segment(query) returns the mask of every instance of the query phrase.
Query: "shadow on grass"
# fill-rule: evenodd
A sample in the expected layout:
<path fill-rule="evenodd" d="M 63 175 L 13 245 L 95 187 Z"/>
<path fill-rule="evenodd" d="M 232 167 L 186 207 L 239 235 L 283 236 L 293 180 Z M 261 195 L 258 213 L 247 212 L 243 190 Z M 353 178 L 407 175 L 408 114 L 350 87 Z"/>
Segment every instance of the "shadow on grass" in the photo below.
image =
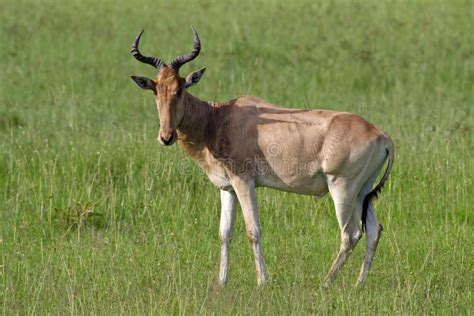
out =
<path fill-rule="evenodd" d="M 9 130 L 9 129 L 17 127 L 21 127 L 25 125 L 23 121 L 20 116 L 14 113 L 1 113 L 0 111 L 0 130 L 3 131 Z"/>
<path fill-rule="evenodd" d="M 62 209 L 60 208 L 55 208 L 54 219 L 57 226 L 68 231 L 80 229 L 83 229 L 87 227 L 93 227 L 99 229 L 103 229 L 107 227 L 107 224 L 103 214 L 95 210 L 95 205 L 92 203 L 85 203 L 83 204 L 79 204 L 75 206 Z"/>

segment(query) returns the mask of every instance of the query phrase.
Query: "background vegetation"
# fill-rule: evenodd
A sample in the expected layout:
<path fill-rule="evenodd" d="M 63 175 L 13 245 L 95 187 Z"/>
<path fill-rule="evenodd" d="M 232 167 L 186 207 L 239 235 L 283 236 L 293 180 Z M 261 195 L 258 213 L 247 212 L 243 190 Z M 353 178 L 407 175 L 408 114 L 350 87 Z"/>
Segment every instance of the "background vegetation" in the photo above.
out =
<path fill-rule="evenodd" d="M 4 314 L 99 314 L 176 312 L 301 313 L 472 313 L 473 256 L 473 192 L 474 12 L 473 1 L 315 1 L 305 0 L 283 1 L 92 1 L 88 0 L 54 1 L 1 0 L 0 5 L 0 250 L 0 300 Z M 326 291 L 319 286 L 339 246 L 339 233 L 330 197 L 321 200 L 264 189 L 259 190 L 264 251 L 271 282 L 257 289 L 251 252 L 239 213 L 231 254 L 230 279 L 227 289 L 217 287 L 219 193 L 177 146 L 168 149 L 157 145 L 158 120 L 152 95 L 138 90 L 128 78 L 133 74 L 155 76 L 155 70 L 132 59 L 128 48 L 139 29 L 146 28 L 141 51 L 168 60 L 192 47 L 191 25 L 197 26 L 204 47 L 200 58 L 182 68 L 182 73 L 208 66 L 205 76 L 192 93 L 204 99 L 219 101 L 248 93 L 287 107 L 324 108 L 355 112 L 387 130 L 396 143 L 396 165 L 376 207 L 385 229 L 366 289 L 359 291 L 353 287 L 363 257 L 364 241 L 356 249 L 333 287 Z"/>

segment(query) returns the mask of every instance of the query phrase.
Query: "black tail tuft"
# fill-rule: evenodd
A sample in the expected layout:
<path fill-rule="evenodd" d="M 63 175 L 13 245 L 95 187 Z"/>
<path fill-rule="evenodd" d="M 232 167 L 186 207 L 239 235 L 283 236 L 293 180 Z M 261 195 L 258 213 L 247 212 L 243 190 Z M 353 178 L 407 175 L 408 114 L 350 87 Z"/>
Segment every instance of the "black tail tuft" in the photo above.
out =
<path fill-rule="evenodd" d="M 363 206 L 361 219 L 362 223 L 362 231 L 365 232 L 366 228 L 366 224 L 367 212 L 369 204 L 372 200 L 372 199 L 377 198 L 379 193 L 380 193 L 382 188 L 383 188 L 383 183 L 381 186 L 370 192 L 366 195 L 363 201 Z"/>
<path fill-rule="evenodd" d="M 388 159 L 388 163 L 387 168 L 381 180 L 373 190 L 366 195 L 363 201 L 363 205 L 361 217 L 362 225 L 362 231 L 365 232 L 366 230 L 367 211 L 370 203 L 372 199 L 377 198 L 383 187 L 385 182 L 387 179 L 392 167 L 393 163 L 393 155 L 394 157 L 393 148 L 393 144 L 386 149 Z"/>

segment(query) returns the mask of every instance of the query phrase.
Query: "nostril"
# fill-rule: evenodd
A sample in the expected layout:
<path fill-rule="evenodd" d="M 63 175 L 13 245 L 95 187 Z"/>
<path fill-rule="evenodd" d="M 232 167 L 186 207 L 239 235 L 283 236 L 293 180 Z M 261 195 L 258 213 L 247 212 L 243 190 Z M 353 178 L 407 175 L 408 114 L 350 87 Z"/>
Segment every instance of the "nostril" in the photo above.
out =
<path fill-rule="evenodd" d="M 169 145 L 173 140 L 173 135 L 171 135 L 167 140 L 160 136 L 161 139 L 165 145 Z"/>

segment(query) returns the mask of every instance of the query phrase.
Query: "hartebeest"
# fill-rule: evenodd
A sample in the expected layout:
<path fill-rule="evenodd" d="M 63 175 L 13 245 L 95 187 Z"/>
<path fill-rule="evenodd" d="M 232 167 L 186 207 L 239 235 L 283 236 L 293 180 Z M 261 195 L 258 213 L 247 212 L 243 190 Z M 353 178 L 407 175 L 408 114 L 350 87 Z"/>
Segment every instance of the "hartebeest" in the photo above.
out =
<path fill-rule="evenodd" d="M 332 282 L 366 229 L 366 254 L 358 278 L 358 284 L 362 284 L 367 277 L 382 229 L 371 201 L 381 189 L 392 167 L 394 155 L 394 145 L 389 136 L 381 130 L 355 114 L 324 110 L 290 109 L 280 108 L 255 97 L 243 96 L 230 101 L 219 103 L 204 101 L 188 93 L 186 89 L 198 83 L 204 73 L 205 67 L 183 78 L 179 74 L 180 67 L 198 56 L 201 46 L 198 34 L 193 27 L 194 37 L 194 46 L 191 53 L 177 57 L 167 66 L 160 58 L 143 56 L 137 48 L 143 31 L 138 34 L 131 47 L 131 52 L 136 59 L 158 69 L 156 80 L 143 77 L 131 76 L 138 87 L 154 91 L 160 122 L 158 141 L 163 145 L 170 146 L 176 141 L 198 163 L 214 185 L 220 189 L 221 205 L 220 234 L 221 248 L 219 281 L 222 286 L 227 280 L 229 246 L 235 218 L 237 200 L 241 205 L 247 233 L 253 247 L 258 284 L 264 283 L 267 278 L 262 251 L 260 229 L 255 187 L 269 187 L 301 194 L 321 196 L 329 191 L 334 202 L 341 235 L 340 249 L 325 279 L 325 286 Z M 387 158 L 388 165 L 380 182 L 372 188 Z"/>

